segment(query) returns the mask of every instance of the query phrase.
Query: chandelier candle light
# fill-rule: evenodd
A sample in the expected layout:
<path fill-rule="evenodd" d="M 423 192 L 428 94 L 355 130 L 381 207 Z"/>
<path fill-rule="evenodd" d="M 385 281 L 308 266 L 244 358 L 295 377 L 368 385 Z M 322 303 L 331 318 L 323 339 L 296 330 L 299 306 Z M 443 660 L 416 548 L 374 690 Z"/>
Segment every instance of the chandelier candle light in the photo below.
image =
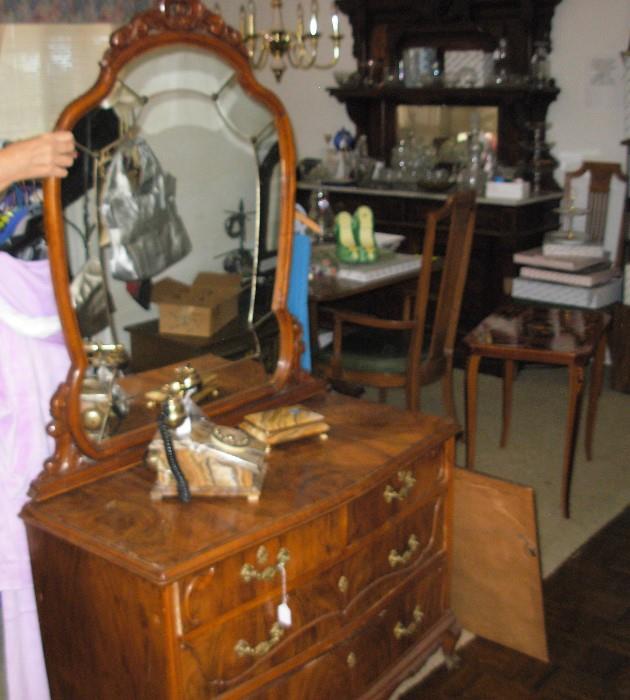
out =
<path fill-rule="evenodd" d="M 332 3 L 331 14 L 332 32 L 329 37 L 332 43 L 332 60 L 325 64 L 317 63 L 318 46 L 321 35 L 319 30 L 318 3 L 313 0 L 307 28 L 301 2 L 297 6 L 297 20 L 295 32 L 290 32 L 285 29 L 282 13 L 283 0 L 271 0 L 272 16 L 271 29 L 261 34 L 257 32 L 256 21 L 256 9 L 254 0 L 249 0 L 248 4 L 240 6 L 240 29 L 252 66 L 257 69 L 264 67 L 270 55 L 270 67 L 279 83 L 288 64 L 295 68 L 306 69 L 313 67 L 323 69 L 332 68 L 339 61 L 342 36 L 339 30 L 339 17 L 336 5 Z"/>

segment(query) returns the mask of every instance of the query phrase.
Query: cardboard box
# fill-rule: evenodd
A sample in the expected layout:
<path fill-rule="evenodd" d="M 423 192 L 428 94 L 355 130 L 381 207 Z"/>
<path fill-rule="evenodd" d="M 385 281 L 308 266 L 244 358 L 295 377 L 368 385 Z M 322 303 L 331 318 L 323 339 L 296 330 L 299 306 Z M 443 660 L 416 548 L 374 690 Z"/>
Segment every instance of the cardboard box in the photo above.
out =
<path fill-rule="evenodd" d="M 153 285 L 151 299 L 159 308 L 159 332 L 164 333 L 202 337 L 210 337 L 238 315 L 238 298 L 241 287 L 241 275 L 205 272 L 198 274 L 191 286 L 170 278 L 164 278 Z"/>

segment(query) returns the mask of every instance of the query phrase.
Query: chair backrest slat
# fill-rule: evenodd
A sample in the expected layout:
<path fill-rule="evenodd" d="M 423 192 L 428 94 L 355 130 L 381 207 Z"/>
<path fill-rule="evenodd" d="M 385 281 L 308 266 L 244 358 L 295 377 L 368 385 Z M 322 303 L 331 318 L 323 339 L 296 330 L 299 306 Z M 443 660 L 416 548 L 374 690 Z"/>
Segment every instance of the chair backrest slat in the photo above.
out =
<path fill-rule="evenodd" d="M 423 250 L 423 264 L 420 274 L 416 315 L 417 327 L 412 351 L 415 355 L 415 363 L 420 362 L 423 341 L 425 333 L 430 282 L 431 267 L 424 262 L 433 259 L 437 239 L 446 235 L 446 249 L 443 258 L 439 289 L 430 331 L 430 340 L 428 353 L 424 358 L 425 363 L 434 362 L 453 352 L 465 283 L 469 265 L 476 214 L 476 197 L 474 191 L 463 191 L 450 196 L 444 206 L 437 211 L 430 213 L 428 217 Z M 439 224 L 448 223 L 448 227 L 445 231 Z"/>
<path fill-rule="evenodd" d="M 587 209 L 585 228 L 585 235 L 588 240 L 599 243 L 604 242 L 608 219 L 612 216 L 610 209 L 612 203 L 611 194 L 611 179 L 615 177 L 627 184 L 627 177 L 623 174 L 620 164 L 615 162 L 595 161 L 586 161 L 576 170 L 565 173 L 564 197 L 567 203 L 574 201 L 574 192 L 577 180 L 588 174 L 590 178 L 586 205 Z M 612 263 L 620 265 L 621 246 L 617 245 L 612 253 Z M 623 216 L 619 235 L 621 240 L 623 236 Z M 621 205 L 625 206 L 625 202 L 620 200 Z"/>

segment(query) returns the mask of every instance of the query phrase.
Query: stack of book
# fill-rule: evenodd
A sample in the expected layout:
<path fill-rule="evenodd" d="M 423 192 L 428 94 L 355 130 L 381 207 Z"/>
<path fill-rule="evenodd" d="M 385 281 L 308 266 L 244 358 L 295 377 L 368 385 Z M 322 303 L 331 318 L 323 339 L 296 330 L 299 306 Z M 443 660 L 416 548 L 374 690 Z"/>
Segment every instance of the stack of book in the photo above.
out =
<path fill-rule="evenodd" d="M 568 245 L 562 242 L 548 241 L 541 247 L 515 253 L 513 257 L 514 262 L 521 266 L 519 275 L 514 281 L 512 293 L 514 297 L 561 304 L 574 305 L 589 308 L 599 308 L 619 300 L 621 291 L 621 280 L 617 269 L 613 267 L 608 254 L 600 244 L 592 243 L 577 243 Z"/>

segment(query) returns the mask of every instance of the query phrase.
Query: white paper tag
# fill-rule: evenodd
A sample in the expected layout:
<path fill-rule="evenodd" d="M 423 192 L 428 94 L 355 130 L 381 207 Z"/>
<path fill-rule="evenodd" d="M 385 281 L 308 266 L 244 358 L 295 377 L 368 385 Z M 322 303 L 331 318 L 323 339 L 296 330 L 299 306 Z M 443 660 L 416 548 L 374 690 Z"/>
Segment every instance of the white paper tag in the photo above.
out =
<path fill-rule="evenodd" d="M 286 628 L 290 627 L 292 623 L 292 614 L 288 604 L 286 602 L 280 603 L 277 608 L 277 617 L 278 623 L 282 626 Z"/>

